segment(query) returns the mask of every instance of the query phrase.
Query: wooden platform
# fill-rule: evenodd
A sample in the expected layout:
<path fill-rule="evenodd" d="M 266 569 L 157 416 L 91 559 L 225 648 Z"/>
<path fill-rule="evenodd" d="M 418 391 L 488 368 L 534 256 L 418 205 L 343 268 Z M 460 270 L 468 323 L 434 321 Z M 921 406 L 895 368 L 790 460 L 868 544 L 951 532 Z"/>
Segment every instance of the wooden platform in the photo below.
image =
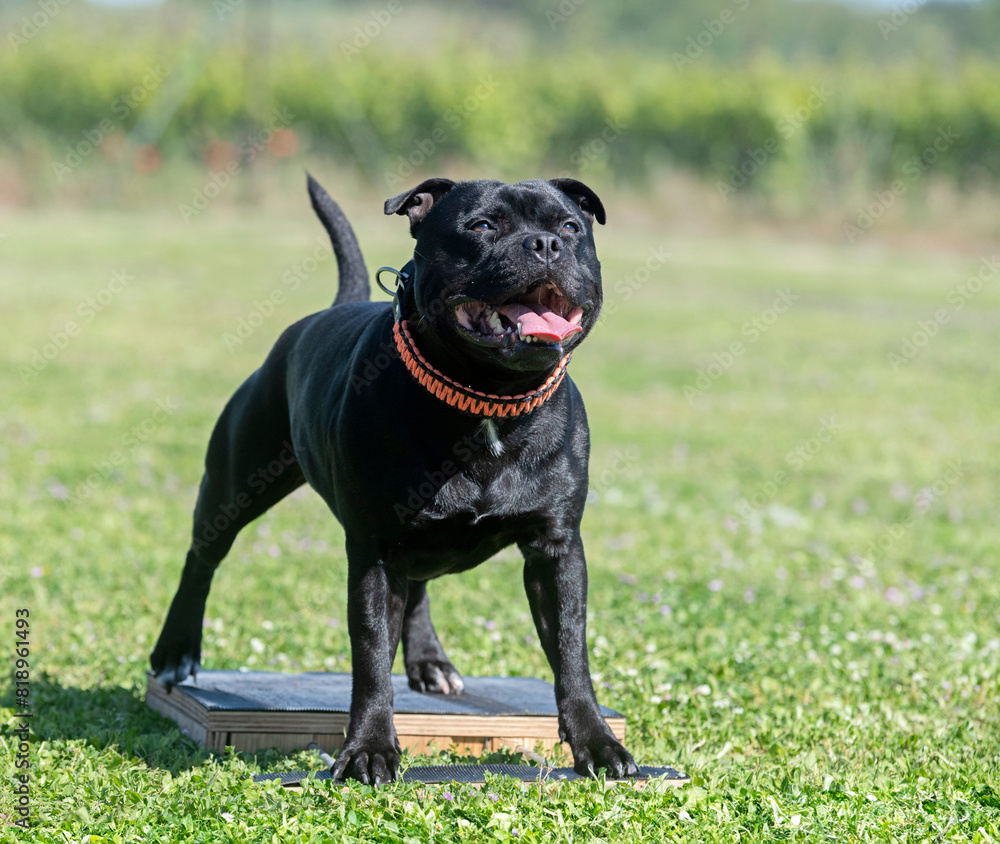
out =
<path fill-rule="evenodd" d="M 149 672 L 147 676 L 146 704 L 172 720 L 194 740 L 219 752 L 228 747 L 250 752 L 272 747 L 284 752 L 301 749 L 314 742 L 329 753 L 343 745 L 349 718 L 351 683 L 350 674 L 217 671 L 201 671 L 195 684 L 190 679 L 170 692 Z M 465 692 L 459 696 L 417 693 L 409 689 L 405 675 L 393 675 L 394 722 L 402 749 L 422 753 L 455 747 L 461 752 L 477 755 L 502 748 L 535 750 L 539 744 L 546 754 L 559 742 L 557 715 L 553 686 L 536 678 L 465 677 Z M 624 742 L 625 716 L 602 706 L 602 713 L 615 736 Z"/>

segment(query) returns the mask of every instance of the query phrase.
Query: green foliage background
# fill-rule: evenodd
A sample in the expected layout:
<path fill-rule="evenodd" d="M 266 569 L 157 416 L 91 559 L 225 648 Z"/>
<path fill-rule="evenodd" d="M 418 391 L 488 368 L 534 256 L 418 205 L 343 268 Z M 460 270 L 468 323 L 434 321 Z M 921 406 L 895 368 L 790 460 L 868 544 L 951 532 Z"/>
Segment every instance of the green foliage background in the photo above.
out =
<path fill-rule="evenodd" d="M 728 1 L 717 8 L 684 3 L 630 14 L 597 4 L 470 4 L 458 12 L 400 2 L 386 6 L 282 4 L 274 7 L 218 0 L 212 8 L 176 3 L 124 13 L 67 5 L 30 39 L 19 38 L 34 4 L 5 13 L 9 42 L 0 52 L 0 148 L 37 181 L 51 180 L 52 164 L 83 148 L 103 118 L 136 144 L 155 144 L 163 154 L 200 158 L 212 140 L 246 141 L 279 110 L 307 150 L 356 168 L 375 184 L 391 183 L 430 164 L 460 162 L 504 177 L 554 168 L 571 173 L 595 167 L 624 181 L 641 182 L 669 167 L 694 172 L 720 187 L 728 183 L 766 192 L 817 191 L 835 195 L 877 188 L 905 175 L 905 164 L 926 152 L 943 131 L 956 139 L 932 161 L 934 173 L 961 188 L 996 184 L 1000 170 L 1000 68 L 983 33 L 1000 29 L 994 3 L 863 14 L 824 4 Z M 167 80 L 152 93 L 138 88 L 151 69 L 160 68 Z"/>

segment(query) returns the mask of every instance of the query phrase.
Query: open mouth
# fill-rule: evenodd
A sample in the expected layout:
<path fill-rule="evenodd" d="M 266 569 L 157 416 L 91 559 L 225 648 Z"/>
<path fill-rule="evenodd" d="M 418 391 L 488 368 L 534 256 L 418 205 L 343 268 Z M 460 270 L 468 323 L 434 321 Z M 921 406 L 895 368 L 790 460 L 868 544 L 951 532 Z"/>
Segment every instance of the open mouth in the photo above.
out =
<path fill-rule="evenodd" d="M 479 301 L 466 301 L 455 305 L 454 312 L 458 325 L 477 342 L 499 346 L 511 346 L 518 341 L 530 344 L 558 344 L 583 331 L 581 323 L 584 312 L 582 307 L 574 307 L 554 283 L 547 281 L 534 286 L 505 303 L 491 304 Z"/>

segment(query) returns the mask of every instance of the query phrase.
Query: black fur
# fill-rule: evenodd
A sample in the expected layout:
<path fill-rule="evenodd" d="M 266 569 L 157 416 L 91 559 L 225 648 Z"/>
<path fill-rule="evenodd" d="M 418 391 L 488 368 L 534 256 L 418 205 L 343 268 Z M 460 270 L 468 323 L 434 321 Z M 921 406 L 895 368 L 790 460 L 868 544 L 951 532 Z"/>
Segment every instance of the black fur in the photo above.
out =
<path fill-rule="evenodd" d="M 379 785 L 398 776 L 399 749 L 392 721 L 391 665 L 400 640 L 411 688 L 460 694 L 463 682 L 438 641 L 430 616 L 426 582 L 440 575 L 468 570 L 515 543 L 525 556 L 524 583 L 536 628 L 554 674 L 561 736 L 570 744 L 578 772 L 604 768 L 611 778 L 637 774 L 636 765 L 602 719 L 590 678 L 585 634 L 587 575 L 580 526 L 588 484 L 589 435 L 582 398 L 568 375 L 548 402 L 528 414 L 486 422 L 446 405 L 418 384 L 392 350 L 393 310 L 385 304 L 359 300 L 369 287 L 357 241 L 336 204 L 310 178 L 310 194 L 337 250 L 343 285 L 333 307 L 299 321 L 284 332 L 265 361 L 229 401 L 212 434 L 194 518 L 194 532 L 180 584 L 150 661 L 159 678 L 171 686 L 198 670 L 202 621 L 212 576 L 240 529 L 307 480 L 345 527 L 348 562 L 347 604 L 354 675 L 350 727 L 333 774 Z M 534 181 L 514 185 L 434 179 L 386 202 L 386 214 L 406 214 L 417 242 L 409 280 L 400 295 L 400 308 L 422 353 L 440 372 L 477 390 L 511 395 L 537 389 L 570 347 L 591 331 L 601 306 L 600 267 L 594 248 L 591 222 L 604 220 L 604 207 L 592 190 L 574 180 Z M 501 304 L 540 281 L 555 283 L 572 306 L 582 308 L 582 332 L 562 343 L 483 345 L 456 326 L 455 303 L 471 300 Z"/>
<path fill-rule="evenodd" d="M 333 304 L 361 301 L 367 301 L 370 297 L 370 287 L 368 273 L 360 247 L 350 224 L 340 207 L 335 203 L 322 186 L 307 173 L 307 186 L 313 208 L 330 237 L 338 265 L 339 279 L 338 291 Z"/>

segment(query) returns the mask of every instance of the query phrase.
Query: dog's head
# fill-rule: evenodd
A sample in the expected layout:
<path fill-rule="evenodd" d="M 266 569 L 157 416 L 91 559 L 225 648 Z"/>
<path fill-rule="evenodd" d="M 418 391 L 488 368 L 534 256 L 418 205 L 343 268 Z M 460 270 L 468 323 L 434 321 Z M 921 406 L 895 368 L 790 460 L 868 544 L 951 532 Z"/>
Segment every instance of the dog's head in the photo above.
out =
<path fill-rule="evenodd" d="M 541 373 L 553 368 L 564 354 L 586 337 L 598 317 L 602 301 L 601 276 L 593 238 L 593 222 L 605 223 L 605 209 L 594 191 L 574 179 L 533 180 L 511 185 L 493 181 L 454 182 L 437 177 L 385 202 L 385 214 L 407 215 L 415 240 L 415 276 L 404 307 L 422 336 L 429 335 L 445 354 L 499 375 Z"/>

